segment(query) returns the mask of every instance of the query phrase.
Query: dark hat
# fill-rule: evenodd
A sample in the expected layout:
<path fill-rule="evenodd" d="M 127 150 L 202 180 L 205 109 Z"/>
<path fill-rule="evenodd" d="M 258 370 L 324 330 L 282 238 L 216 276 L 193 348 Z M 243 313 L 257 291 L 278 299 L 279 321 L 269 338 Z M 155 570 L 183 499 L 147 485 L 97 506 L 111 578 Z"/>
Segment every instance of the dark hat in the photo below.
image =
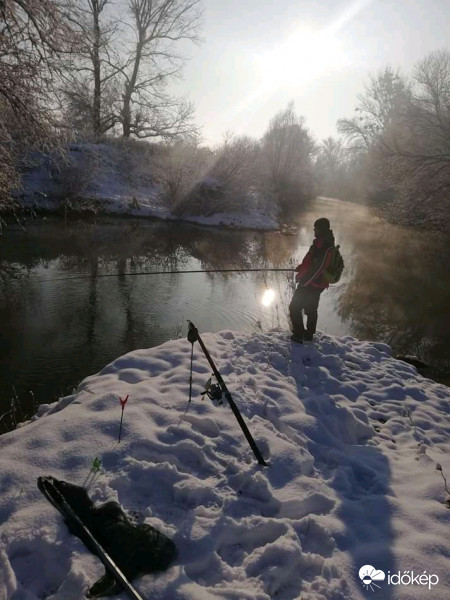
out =
<path fill-rule="evenodd" d="M 326 218 L 320 218 L 314 222 L 314 229 L 316 229 L 321 232 L 326 232 L 330 230 L 330 221 Z"/>

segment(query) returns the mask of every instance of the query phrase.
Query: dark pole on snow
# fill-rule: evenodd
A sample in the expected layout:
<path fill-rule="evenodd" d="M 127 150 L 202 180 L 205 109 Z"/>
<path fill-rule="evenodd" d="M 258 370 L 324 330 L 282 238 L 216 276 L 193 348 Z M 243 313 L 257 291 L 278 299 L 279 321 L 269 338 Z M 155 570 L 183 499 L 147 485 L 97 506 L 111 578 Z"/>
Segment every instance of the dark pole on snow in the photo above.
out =
<path fill-rule="evenodd" d="M 38 486 L 41 491 L 52 504 L 68 519 L 80 529 L 90 544 L 94 547 L 95 551 L 108 572 L 111 574 L 114 579 L 125 591 L 131 600 L 146 600 L 134 587 L 97 540 L 89 529 L 78 516 L 61 493 L 58 490 L 52 489 L 57 494 L 60 507 L 58 507 L 46 487 L 45 478 L 38 478 Z"/>
<path fill-rule="evenodd" d="M 241 428 L 259 464 L 263 466 L 268 466 L 264 459 L 249 430 L 238 408 L 233 399 L 213 361 L 200 336 L 198 330 L 192 322 L 188 320 L 188 341 L 192 344 L 196 341 L 198 341 L 211 367 L 219 385 L 223 392 Z"/>

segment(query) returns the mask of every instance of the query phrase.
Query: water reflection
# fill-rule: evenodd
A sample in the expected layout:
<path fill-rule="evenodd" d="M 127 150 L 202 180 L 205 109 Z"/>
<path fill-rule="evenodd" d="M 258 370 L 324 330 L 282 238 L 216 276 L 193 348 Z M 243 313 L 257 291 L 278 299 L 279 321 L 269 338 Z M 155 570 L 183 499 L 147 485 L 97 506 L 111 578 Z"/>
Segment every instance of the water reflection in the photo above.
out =
<path fill-rule="evenodd" d="M 450 373 L 450 322 L 449 317 L 450 295 L 450 283 L 447 265 L 450 259 L 450 240 L 446 236 L 397 227 L 387 224 L 381 225 L 374 220 L 363 228 L 356 231 L 353 237 L 352 273 L 345 290 L 338 299 L 338 311 L 343 320 L 350 320 L 354 335 L 362 339 L 386 340 L 397 352 L 417 354 L 443 373 Z"/>
<path fill-rule="evenodd" d="M 102 221 L 98 223 L 62 223 L 49 219 L 46 224 L 29 226 L 18 244 L 15 238 L 20 232 L 12 233 L 10 229 L 2 240 L 1 257 L 3 264 L 2 276 L 16 264 L 29 271 L 37 267 L 49 268 L 51 261 L 57 260 L 56 268 L 63 272 L 96 274 L 111 271 L 122 273 L 129 271 L 156 268 L 163 270 L 176 270 L 194 259 L 198 260 L 198 267 L 206 269 L 237 268 L 256 268 L 285 266 L 297 249 L 297 237 L 285 236 L 275 232 L 246 232 L 203 228 L 175 223 L 145 224 L 132 222 L 124 225 L 119 222 Z"/>
<path fill-rule="evenodd" d="M 253 273 L 249 275 L 232 273 L 183 275 L 175 274 L 133 277 L 126 274 L 131 272 L 231 268 L 241 269 L 286 266 L 285 262 L 295 250 L 296 240 L 292 237 L 279 244 L 280 236 L 274 233 L 223 231 L 170 223 L 138 221 L 103 220 L 96 223 L 69 223 L 49 218 L 45 223 L 28 226 L 26 232 L 8 230 L 2 239 L 0 260 L 4 266 L 0 283 L 0 318 L 4 325 L 0 334 L 0 414 L 9 408 L 13 384 L 30 412 L 32 407 L 31 389 L 38 402 L 50 402 L 66 392 L 82 378 L 98 370 L 119 355 L 137 348 L 154 346 L 178 335 L 189 318 L 196 322 L 201 331 L 227 329 L 250 329 L 256 327 L 286 326 L 285 310 L 280 304 L 288 301 L 289 291 L 285 274 Z M 270 307 L 263 307 L 259 301 L 266 286 L 277 289 L 277 302 Z"/>
<path fill-rule="evenodd" d="M 318 202 L 300 218 L 294 235 L 267 232 L 222 230 L 173 223 L 112 219 L 102 219 L 95 222 L 66 222 L 55 219 L 27 226 L 26 231 L 9 229 L 0 239 L 0 415 L 9 408 L 14 386 L 31 413 L 33 405 L 30 389 L 39 403 L 53 401 L 86 376 L 97 371 L 118 356 L 134 349 L 154 346 L 186 332 L 186 319 L 192 319 L 201 332 L 231 329 L 248 331 L 288 326 L 288 306 L 292 293 L 293 273 L 224 273 L 172 274 L 134 277 L 126 274 L 147 271 L 284 268 L 297 265 L 312 242 L 314 221 L 323 215 L 329 218 L 346 263 L 343 281 L 324 293 L 320 303 L 318 329 L 336 335 L 351 334 L 358 338 L 389 341 L 397 352 L 416 353 L 448 374 L 450 339 L 448 309 L 450 305 L 449 244 L 446 238 L 384 224 L 369 215 L 364 207 L 329 200 Z M 268 289 L 275 293 L 272 302 L 268 302 Z"/>
<path fill-rule="evenodd" d="M 261 304 L 266 307 L 267 307 L 271 306 L 276 296 L 275 291 L 272 289 L 266 289 L 263 295 L 261 300 Z"/>

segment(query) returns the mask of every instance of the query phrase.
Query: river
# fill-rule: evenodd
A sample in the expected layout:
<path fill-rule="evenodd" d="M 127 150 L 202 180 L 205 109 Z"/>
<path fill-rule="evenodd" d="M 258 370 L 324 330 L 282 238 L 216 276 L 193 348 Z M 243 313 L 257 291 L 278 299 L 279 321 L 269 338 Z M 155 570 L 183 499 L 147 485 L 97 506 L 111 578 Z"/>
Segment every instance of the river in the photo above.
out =
<path fill-rule="evenodd" d="M 32 414 L 38 404 L 49 403 L 66 394 L 85 377 L 96 372 L 118 356 L 135 349 L 156 346 L 169 339 L 186 336 L 188 318 L 203 332 L 224 330 L 267 331 L 275 327 L 288 327 L 287 309 L 292 292 L 292 274 L 283 272 L 170 274 L 129 276 L 128 272 L 268 268 L 288 268 L 299 263 L 312 241 L 314 219 L 328 216 L 346 264 L 343 279 L 321 295 L 318 330 L 335 335 L 350 335 L 362 339 L 387 341 L 398 354 L 415 354 L 431 365 L 426 376 L 450 383 L 450 302 L 449 237 L 388 224 L 371 215 L 365 206 L 322 198 L 300 216 L 289 232 L 238 231 L 143 219 L 102 218 L 65 221 L 57 217 L 28 222 L 24 229 L 18 225 L 7 228 L 0 239 L 0 416 L 8 413 L 0 422 L 0 433 L 11 427 L 11 419 L 20 420 Z M 275 291 L 274 301 L 267 307 L 261 301 L 267 288 Z M 10 413 L 13 397 L 16 414 Z"/>

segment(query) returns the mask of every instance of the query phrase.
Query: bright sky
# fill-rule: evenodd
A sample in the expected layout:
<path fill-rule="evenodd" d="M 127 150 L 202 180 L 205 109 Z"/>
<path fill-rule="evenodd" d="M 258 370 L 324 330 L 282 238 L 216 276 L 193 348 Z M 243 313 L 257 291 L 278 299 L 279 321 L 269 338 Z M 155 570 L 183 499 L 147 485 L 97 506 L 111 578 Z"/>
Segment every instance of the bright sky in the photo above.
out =
<path fill-rule="evenodd" d="M 450 0 L 276 0 L 204 0 L 203 44 L 189 50 L 191 58 L 184 71 L 184 79 L 175 85 L 177 93 L 188 95 L 196 107 L 197 122 L 202 126 L 204 141 L 209 144 L 218 143 L 227 130 L 258 137 L 262 135 L 273 115 L 293 100 L 298 113 L 304 116 L 311 133 L 319 140 L 336 133 L 336 119 L 352 116 L 357 99 L 370 73 L 376 73 L 388 64 L 408 74 L 413 65 L 433 51 L 449 47 Z"/>

